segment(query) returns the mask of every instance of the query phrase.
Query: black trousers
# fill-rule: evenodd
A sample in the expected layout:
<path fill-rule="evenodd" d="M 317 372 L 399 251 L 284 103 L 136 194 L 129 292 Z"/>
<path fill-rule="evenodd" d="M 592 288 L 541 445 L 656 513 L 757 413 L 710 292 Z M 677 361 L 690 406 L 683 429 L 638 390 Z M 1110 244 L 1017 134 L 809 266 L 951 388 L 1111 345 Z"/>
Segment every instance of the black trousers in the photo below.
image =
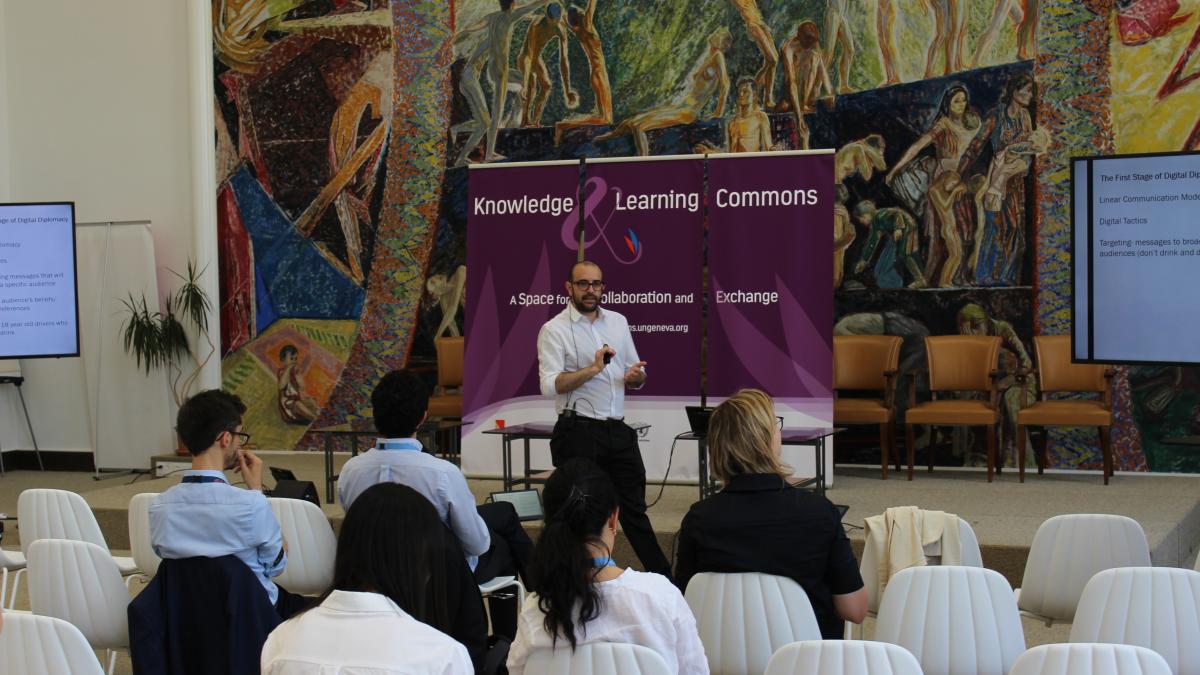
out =
<path fill-rule="evenodd" d="M 526 569 L 532 554 L 533 544 L 520 522 L 514 507 L 507 501 L 477 505 L 477 511 L 490 530 L 491 544 L 488 550 L 480 556 L 474 572 L 476 583 L 482 583 L 500 576 L 518 576 L 525 582 Z M 518 610 L 516 596 L 510 599 L 494 597 L 488 599 L 489 613 L 494 634 L 504 636 L 510 641 L 515 638 Z"/>
<path fill-rule="evenodd" d="M 646 474 L 635 431 L 621 420 L 594 420 L 586 417 L 560 415 L 555 425 L 550 443 L 553 464 L 557 467 L 571 458 L 583 457 L 591 460 L 608 473 L 614 485 L 620 509 L 619 520 L 625 534 L 646 571 L 662 574 L 670 578 L 670 564 L 662 551 L 646 514 Z"/>

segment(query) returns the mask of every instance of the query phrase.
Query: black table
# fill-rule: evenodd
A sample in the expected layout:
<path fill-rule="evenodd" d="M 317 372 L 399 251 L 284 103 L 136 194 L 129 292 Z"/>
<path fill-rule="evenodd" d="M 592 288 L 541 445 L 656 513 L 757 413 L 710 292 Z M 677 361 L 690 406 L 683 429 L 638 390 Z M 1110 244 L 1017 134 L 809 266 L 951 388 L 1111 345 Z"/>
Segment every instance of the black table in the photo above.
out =
<path fill-rule="evenodd" d="M 481 433 L 501 436 L 502 445 L 503 482 L 505 491 L 511 490 L 518 482 L 522 482 L 528 490 L 536 480 L 530 468 L 531 440 L 550 440 L 555 422 L 535 421 L 486 430 Z M 523 441 L 524 459 L 524 475 L 519 481 L 513 477 L 512 460 L 512 443 L 518 440 Z M 636 433 L 648 428 L 652 425 L 642 422 L 629 422 L 628 424 Z"/>
<path fill-rule="evenodd" d="M 802 488 L 813 487 L 818 494 L 824 495 L 826 487 L 825 474 L 825 439 L 845 429 L 836 427 L 786 427 L 781 430 L 782 445 L 802 446 L 807 445 L 816 449 L 815 477 L 789 481 L 793 486 Z M 691 431 L 676 436 L 677 440 L 697 440 L 699 459 L 699 496 L 703 499 L 716 493 L 719 489 L 709 473 L 707 439 L 706 434 L 697 434 Z"/>
<path fill-rule="evenodd" d="M 458 419 L 437 418 L 428 420 L 418 429 L 416 436 L 421 441 L 425 451 L 459 465 L 461 454 L 461 429 L 468 423 Z M 326 503 L 334 503 L 334 484 L 338 477 L 333 471 L 333 442 L 336 437 L 347 437 L 351 438 L 352 456 L 356 456 L 359 451 L 359 438 L 365 436 L 375 439 L 380 435 L 371 419 L 360 419 L 345 423 L 313 430 L 323 435 L 326 491 Z"/>

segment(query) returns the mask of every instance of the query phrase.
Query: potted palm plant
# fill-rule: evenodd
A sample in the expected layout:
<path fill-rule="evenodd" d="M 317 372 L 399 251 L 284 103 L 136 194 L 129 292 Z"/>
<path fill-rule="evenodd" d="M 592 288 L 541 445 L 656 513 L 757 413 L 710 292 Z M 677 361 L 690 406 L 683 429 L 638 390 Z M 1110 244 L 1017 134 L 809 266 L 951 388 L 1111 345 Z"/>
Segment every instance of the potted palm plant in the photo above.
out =
<path fill-rule="evenodd" d="M 208 315 L 212 305 L 207 293 L 198 283 L 206 269 L 198 269 L 189 259 L 186 274 L 167 269 L 182 281 L 178 289 L 164 297 L 161 311 L 150 312 L 144 293 L 139 299 L 131 293 L 127 299 L 123 299 L 125 319 L 120 330 L 124 351 L 135 358 L 139 368 L 144 369 L 147 375 L 158 368 L 167 368 L 172 396 L 177 408 L 186 400 L 205 366 L 216 353 L 216 347 L 208 332 Z M 199 354 L 203 349 L 195 349 L 189 335 L 189 326 L 207 345 L 207 350 L 202 359 Z"/>

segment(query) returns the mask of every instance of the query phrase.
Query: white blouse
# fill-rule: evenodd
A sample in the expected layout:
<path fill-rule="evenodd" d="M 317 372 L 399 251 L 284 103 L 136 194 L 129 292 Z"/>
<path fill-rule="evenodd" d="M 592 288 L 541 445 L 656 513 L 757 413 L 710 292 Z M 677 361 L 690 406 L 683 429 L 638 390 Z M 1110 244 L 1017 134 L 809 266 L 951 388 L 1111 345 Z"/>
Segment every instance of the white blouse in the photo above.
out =
<path fill-rule="evenodd" d="M 334 590 L 322 604 L 279 625 L 268 637 L 261 655 L 261 672 L 265 675 L 454 675 L 474 673 L 474 669 L 466 648 L 449 636 L 411 617 L 383 594 Z"/>
<path fill-rule="evenodd" d="M 601 642 L 629 643 L 648 647 L 663 657 L 671 671 L 684 675 L 708 675 L 709 668 L 699 636 L 694 616 L 679 590 L 662 575 L 625 569 L 616 579 L 597 583 L 601 600 L 601 615 L 582 626 L 576 625 L 575 632 L 578 645 Z M 544 629 L 544 615 L 538 607 L 538 595 L 530 594 L 524 601 L 518 622 L 517 633 L 508 655 L 507 664 L 510 675 L 522 675 L 531 650 L 552 648 L 552 638 Z M 560 636 L 554 648 L 570 649 L 569 642 Z"/>

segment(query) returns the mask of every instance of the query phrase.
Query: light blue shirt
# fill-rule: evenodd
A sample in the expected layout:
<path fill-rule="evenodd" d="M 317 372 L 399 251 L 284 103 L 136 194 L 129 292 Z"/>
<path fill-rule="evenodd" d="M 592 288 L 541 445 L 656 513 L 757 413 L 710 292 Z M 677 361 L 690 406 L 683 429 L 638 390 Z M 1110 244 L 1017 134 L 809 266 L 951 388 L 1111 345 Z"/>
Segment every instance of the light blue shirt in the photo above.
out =
<path fill-rule="evenodd" d="M 223 482 L 181 483 L 155 497 L 149 509 L 151 542 L 155 553 L 166 560 L 199 557 L 214 558 L 233 554 L 248 566 L 266 590 L 273 605 L 277 601 L 278 590 L 272 578 L 282 572 L 286 563 L 280 526 L 264 495 L 258 491 L 233 487 L 226 482 L 223 472 L 208 470 L 187 470 L 182 476 L 208 476 L 221 478 Z"/>
<path fill-rule="evenodd" d="M 480 556 L 490 548 L 490 533 L 483 519 L 479 516 L 474 498 L 461 471 L 452 463 L 423 452 L 421 443 L 415 439 L 379 439 L 376 448 L 348 460 L 339 473 L 338 482 L 339 502 L 347 512 L 354 501 L 365 490 L 378 483 L 391 482 L 409 486 L 424 496 L 432 503 L 441 519 L 457 537 L 466 554 L 469 565 L 474 571 Z"/>

